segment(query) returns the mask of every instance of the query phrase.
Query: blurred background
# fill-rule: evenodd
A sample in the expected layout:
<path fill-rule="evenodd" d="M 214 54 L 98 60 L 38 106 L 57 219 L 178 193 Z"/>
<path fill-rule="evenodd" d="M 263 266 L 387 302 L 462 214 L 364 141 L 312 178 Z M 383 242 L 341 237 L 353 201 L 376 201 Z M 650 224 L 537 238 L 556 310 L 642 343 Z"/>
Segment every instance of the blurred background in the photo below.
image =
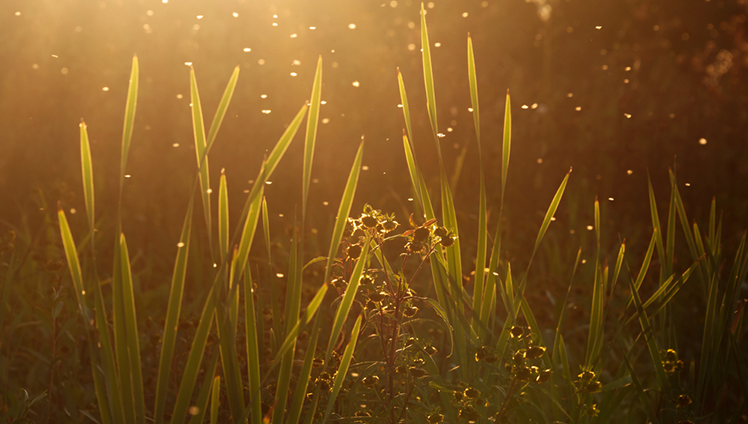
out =
<path fill-rule="evenodd" d="M 335 215 L 343 186 L 362 135 L 366 140 L 364 168 L 354 211 L 365 203 L 395 213 L 402 224 L 413 210 L 401 136 L 404 125 L 397 84 L 398 66 L 404 78 L 413 115 L 415 146 L 423 170 L 432 183 L 439 180 L 434 143 L 425 110 L 418 1 L 276 0 L 2 0 L 0 8 L 0 220 L 33 229 L 60 199 L 65 209 L 84 211 L 80 177 L 79 122 L 84 118 L 92 140 L 98 211 L 104 229 L 114 221 L 125 96 L 133 54 L 140 60 L 140 89 L 124 199 L 124 229 L 133 245 L 145 252 L 168 252 L 160 266 L 167 273 L 196 170 L 189 103 L 189 63 L 195 68 L 207 126 L 234 66 L 241 67 L 238 85 L 210 158 L 213 188 L 223 167 L 228 178 L 234 220 L 263 158 L 310 95 L 317 57 L 323 58 L 322 105 L 310 200 L 312 223 L 324 233 Z M 484 162 L 488 179 L 489 207 L 498 210 L 504 102 L 507 88 L 512 95 L 513 141 L 506 205 L 508 259 L 527 257 L 546 208 L 565 173 L 573 167 L 569 186 L 550 237 L 571 238 L 568 255 L 573 260 L 577 246 L 590 240 L 594 197 L 601 199 L 608 248 L 623 238 L 648 241 L 651 233 L 647 192 L 648 171 L 666 220 L 670 185 L 667 168 L 674 169 L 690 216 L 704 224 L 713 195 L 729 230 L 743 229 L 748 221 L 747 75 L 746 2 L 742 0 L 497 0 L 435 1 L 425 2 L 432 49 L 441 146 L 450 175 L 463 151 L 467 152 L 455 191 L 464 237 L 476 228 L 478 161 L 467 78 L 467 34 L 472 34 L 476 56 Z M 266 191 L 273 219 L 288 227 L 301 197 L 302 129 Z M 83 213 L 70 218 L 81 235 L 86 231 Z"/>

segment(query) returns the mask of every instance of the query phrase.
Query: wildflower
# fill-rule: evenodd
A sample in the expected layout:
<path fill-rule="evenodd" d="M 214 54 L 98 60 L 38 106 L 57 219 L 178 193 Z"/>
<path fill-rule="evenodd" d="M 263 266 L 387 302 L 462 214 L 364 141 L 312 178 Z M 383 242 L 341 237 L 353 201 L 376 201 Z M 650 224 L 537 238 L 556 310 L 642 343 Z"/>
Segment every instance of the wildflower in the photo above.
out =
<path fill-rule="evenodd" d="M 541 371 L 540 371 L 539 375 L 536 377 L 535 382 L 539 384 L 549 380 L 550 379 L 552 375 L 552 371 L 550 369 L 546 369 Z"/>
<path fill-rule="evenodd" d="M 399 374 L 403 374 L 407 373 L 408 369 L 406 366 L 401 364 L 402 365 L 398 365 L 395 369 L 395 372 Z"/>
<path fill-rule="evenodd" d="M 427 375 L 428 373 L 424 370 L 414 366 L 412 366 L 408 368 L 408 369 L 411 375 L 416 378 L 419 378 Z"/>
<path fill-rule="evenodd" d="M 439 413 L 433 413 L 427 416 L 427 421 L 431 424 L 437 424 L 443 422 L 445 416 Z"/>
<path fill-rule="evenodd" d="M 360 255 L 362 252 L 362 248 L 359 244 L 356 244 L 349 246 L 346 251 L 346 254 L 349 259 L 357 259 Z"/>
<path fill-rule="evenodd" d="M 483 346 L 479 348 L 478 348 L 475 354 L 475 360 L 479 362 L 480 361 L 485 359 L 489 356 L 490 352 L 490 348 L 487 346 Z"/>
<path fill-rule="evenodd" d="M 403 310 L 403 314 L 407 317 L 412 317 L 417 313 L 419 309 L 418 308 L 414 306 L 409 306 L 411 307 L 408 307 Z"/>
<path fill-rule="evenodd" d="M 600 390 L 602 386 L 600 382 L 598 381 L 592 381 L 585 386 L 584 391 L 590 393 L 594 393 Z"/>
<path fill-rule="evenodd" d="M 430 234 L 430 230 L 424 227 L 418 227 L 413 233 L 412 238 L 413 242 L 420 243 L 421 243 L 425 242 L 428 238 Z"/>
<path fill-rule="evenodd" d="M 374 302 L 380 302 L 386 298 L 386 294 L 387 293 L 379 291 L 381 292 L 374 292 L 370 294 L 369 295 L 369 299 Z"/>
<path fill-rule="evenodd" d="M 469 399 L 473 399 L 479 396 L 480 396 L 480 391 L 474 388 L 470 387 L 467 387 L 463 392 L 464 395 Z"/>
<path fill-rule="evenodd" d="M 523 335 L 524 331 L 522 327 L 517 326 L 513 326 L 510 330 L 510 334 L 512 338 L 514 338 L 521 339 Z"/>
<path fill-rule="evenodd" d="M 526 355 L 527 359 L 533 359 L 538 358 L 542 356 L 546 349 L 545 347 L 537 346 L 531 346 L 527 351 Z"/>
<path fill-rule="evenodd" d="M 379 381 L 379 377 L 375 375 L 371 375 L 366 377 L 362 380 L 363 384 L 368 387 L 372 387 L 376 385 Z"/>
<path fill-rule="evenodd" d="M 399 225 L 399 223 L 391 219 L 387 219 L 381 224 L 384 231 L 385 232 L 390 232 L 395 230 Z"/>
<path fill-rule="evenodd" d="M 437 349 L 431 345 L 428 345 L 423 347 L 424 352 L 430 356 L 434 355 L 437 351 Z"/>
<path fill-rule="evenodd" d="M 368 229 L 373 228 L 377 226 L 379 222 L 374 216 L 368 215 L 362 215 L 360 219 L 363 226 Z"/>
<path fill-rule="evenodd" d="M 317 368 L 323 365 L 324 365 L 324 359 L 320 358 L 314 358 L 312 362 L 312 367 Z"/>
<path fill-rule="evenodd" d="M 679 396 L 677 404 L 678 407 L 684 407 L 689 405 L 692 403 L 692 399 L 687 395 L 683 394 Z"/>
<path fill-rule="evenodd" d="M 585 412 L 590 416 L 592 417 L 596 417 L 600 412 L 601 411 L 597 408 L 596 403 L 593 403 L 592 405 L 587 408 Z"/>
<path fill-rule="evenodd" d="M 531 374 L 531 370 L 527 367 L 521 366 L 523 367 L 517 367 L 515 371 L 515 378 L 520 381 L 526 381 L 530 378 Z"/>
<path fill-rule="evenodd" d="M 525 351 L 524 349 L 522 350 L 518 350 L 513 356 L 513 361 L 518 364 L 523 364 L 526 356 L 525 355 Z"/>
<path fill-rule="evenodd" d="M 464 419 L 471 423 L 478 421 L 480 417 L 479 413 L 472 407 L 468 405 L 469 406 L 464 406 L 460 411 L 459 416 Z"/>
<path fill-rule="evenodd" d="M 344 290 L 347 286 L 347 282 L 342 278 L 336 278 L 332 280 L 333 287 L 334 286 L 339 289 Z"/>
<path fill-rule="evenodd" d="M 408 253 L 413 254 L 418 253 L 424 250 L 425 246 L 422 242 L 419 242 L 415 240 L 412 241 L 407 243 L 405 247 L 407 252 Z"/>

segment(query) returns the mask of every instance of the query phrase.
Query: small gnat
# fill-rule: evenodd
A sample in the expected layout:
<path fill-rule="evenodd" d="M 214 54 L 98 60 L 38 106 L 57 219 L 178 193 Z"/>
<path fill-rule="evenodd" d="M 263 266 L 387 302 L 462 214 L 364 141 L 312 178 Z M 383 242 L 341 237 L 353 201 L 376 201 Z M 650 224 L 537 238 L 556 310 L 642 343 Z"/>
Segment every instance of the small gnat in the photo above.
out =
<path fill-rule="evenodd" d="M 296 72 L 292 72 L 291 71 L 290 76 L 294 77 L 298 75 L 297 74 Z"/>
<path fill-rule="evenodd" d="M 178 99 L 182 99 L 183 97 L 183 95 L 181 94 L 177 94 L 176 97 Z"/>
<path fill-rule="evenodd" d="M 187 66 L 192 66 L 192 62 L 185 62 L 184 64 Z"/>
<path fill-rule="evenodd" d="M 209 189 L 206 189 L 206 192 L 207 194 L 211 194 L 212 193 L 212 189 L 211 188 L 207 188 Z"/>
<path fill-rule="evenodd" d="M 628 119 L 630 119 L 632 115 L 627 113 L 624 113 L 624 116 Z"/>
<path fill-rule="evenodd" d="M 174 143 L 173 142 L 172 147 L 176 148 L 179 147 L 179 143 Z"/>
<path fill-rule="evenodd" d="M 236 12 L 233 12 L 232 15 L 235 19 L 236 18 L 240 15 Z"/>
<path fill-rule="evenodd" d="M 262 94 L 259 96 L 263 99 L 266 99 L 267 97 L 267 95 L 266 94 Z"/>
<path fill-rule="evenodd" d="M 328 201 L 324 201 L 321 203 L 325 206 L 328 206 L 329 204 L 329 202 Z"/>
<path fill-rule="evenodd" d="M 70 208 L 69 213 L 71 214 L 75 214 L 77 212 L 75 208 Z"/>
<path fill-rule="evenodd" d="M 468 17 L 468 12 L 463 12 L 462 15 L 463 19 L 464 18 Z"/>
<path fill-rule="evenodd" d="M 569 98 L 572 98 L 573 96 L 573 92 L 572 94 L 571 92 L 567 94 L 568 99 Z"/>
<path fill-rule="evenodd" d="M 292 65 L 298 66 L 302 63 L 298 60 L 293 60 Z"/>
<path fill-rule="evenodd" d="M 527 108 L 528 110 L 529 106 L 525 104 L 526 105 L 522 105 L 521 108 L 522 109 L 526 110 Z"/>
<path fill-rule="evenodd" d="M 264 114 L 270 114 L 271 112 L 271 110 L 268 109 L 260 111 Z"/>
<path fill-rule="evenodd" d="M 356 24 L 354 23 L 350 23 L 348 26 L 349 29 L 354 29 L 356 28 Z"/>
<path fill-rule="evenodd" d="M 82 295 L 86 295 L 86 291 L 84 290 L 82 290 L 81 293 Z"/>
<path fill-rule="evenodd" d="M 272 26 L 277 27 L 278 25 L 278 23 L 274 22 L 273 21 Z"/>
<path fill-rule="evenodd" d="M 443 133 L 437 133 L 437 137 L 439 138 L 443 138 L 447 136 Z"/>
<path fill-rule="evenodd" d="M 326 105 L 327 103 L 327 101 L 323 100 L 321 100 L 320 103 L 322 105 Z"/>
<path fill-rule="evenodd" d="M 634 170 L 627 170 L 626 173 L 627 171 L 627 175 L 632 175 L 633 171 Z"/>
<path fill-rule="evenodd" d="M 197 15 L 197 19 L 202 19 L 204 16 L 205 15 Z"/>
<path fill-rule="evenodd" d="M 439 42 L 437 42 L 435 43 L 434 44 L 435 47 L 440 47 L 441 45 L 441 43 Z"/>
<path fill-rule="evenodd" d="M 271 185 L 272 183 L 272 181 L 266 181 L 265 184 L 267 185 Z"/>
<path fill-rule="evenodd" d="M 556 221 L 556 217 L 551 217 L 551 221 Z"/>
<path fill-rule="evenodd" d="M 576 111 L 581 111 L 582 107 L 581 109 L 581 106 L 578 106 L 576 107 L 575 108 Z"/>
<path fill-rule="evenodd" d="M 412 198 L 408 198 L 407 201 L 412 202 L 413 202 L 414 199 Z"/>
<path fill-rule="evenodd" d="M 707 140 L 704 138 L 700 138 L 699 141 L 698 141 L 700 145 L 705 145 L 707 144 Z"/>
<path fill-rule="evenodd" d="M 411 51 L 415 50 L 416 46 L 416 45 L 412 43 L 407 46 L 407 47 L 409 51 Z"/>
<path fill-rule="evenodd" d="M 471 107 L 470 106 L 467 110 L 472 113 L 473 112 L 473 108 Z"/>
<path fill-rule="evenodd" d="M 359 81 L 353 81 L 352 84 L 352 86 L 357 87 L 361 86 L 360 85 Z"/>
<path fill-rule="evenodd" d="M 447 132 L 453 132 L 453 128 L 452 127 L 448 127 L 447 130 Z"/>
<path fill-rule="evenodd" d="M 294 33 L 290 35 L 290 38 L 297 38 L 297 34 L 295 33 Z"/>
<path fill-rule="evenodd" d="M 20 16 L 21 14 L 21 12 L 20 11 L 16 11 L 15 14 L 15 16 Z"/>
<path fill-rule="evenodd" d="M 627 72 L 631 71 L 631 67 L 630 66 L 626 66 L 628 67 L 625 67 L 625 71 Z"/>
<path fill-rule="evenodd" d="M 180 248 L 185 246 L 185 243 L 183 242 L 179 242 L 178 244 L 177 242 L 177 247 L 179 247 Z"/>
<path fill-rule="evenodd" d="M 597 30 L 599 30 L 603 27 L 601 26 L 595 26 L 596 31 Z"/>
<path fill-rule="evenodd" d="M 323 124 L 325 124 L 329 123 L 330 119 L 328 118 L 323 118 L 322 121 Z"/>
<path fill-rule="evenodd" d="M 125 173 L 124 178 L 131 178 L 131 175 L 130 174 L 126 174 Z"/>
<path fill-rule="evenodd" d="M 687 187 L 690 187 L 692 185 L 689 183 L 685 183 L 686 188 Z"/>
<path fill-rule="evenodd" d="M 595 228 L 591 225 L 587 225 L 586 228 L 589 231 L 593 230 Z"/>
<path fill-rule="evenodd" d="M 310 26 L 309 28 L 310 30 L 314 30 L 317 28 L 314 26 Z"/>
<path fill-rule="evenodd" d="M 613 197 L 609 197 L 608 200 L 610 201 L 614 201 L 614 198 Z"/>
<path fill-rule="evenodd" d="M 397 106 L 398 108 L 402 108 L 404 106 L 402 104 L 398 104 Z"/>
<path fill-rule="evenodd" d="M 102 86 L 102 91 L 109 91 L 109 87 L 105 87 L 107 86 L 103 87 Z"/>
<path fill-rule="evenodd" d="M 251 52 L 251 48 L 247 47 L 246 47 L 242 50 L 245 52 Z"/>
<path fill-rule="evenodd" d="M 538 103 L 534 103 L 530 106 L 531 108 L 532 109 L 536 109 L 538 107 Z"/>
<path fill-rule="evenodd" d="M 369 169 L 370 168 L 366 165 L 364 165 L 360 168 L 364 171 L 368 171 Z"/>
<path fill-rule="evenodd" d="M 277 273 L 276 276 L 278 278 L 283 278 L 284 276 L 285 275 L 281 273 Z"/>

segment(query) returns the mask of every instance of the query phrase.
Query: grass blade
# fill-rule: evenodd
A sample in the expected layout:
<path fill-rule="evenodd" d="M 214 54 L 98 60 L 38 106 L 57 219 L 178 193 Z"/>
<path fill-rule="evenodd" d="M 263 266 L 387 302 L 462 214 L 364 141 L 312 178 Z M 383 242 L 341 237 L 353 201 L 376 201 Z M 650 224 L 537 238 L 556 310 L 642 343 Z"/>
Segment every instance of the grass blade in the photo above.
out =
<path fill-rule="evenodd" d="M 251 273 L 245 268 L 243 273 L 244 277 L 245 324 L 246 338 L 246 344 L 248 363 L 247 369 L 249 386 L 250 406 L 252 409 L 252 423 L 262 423 L 261 403 L 260 360 L 260 343 L 257 330 L 257 324 L 259 321 L 256 317 L 253 288 Z M 263 333 L 259 333 L 260 338 Z"/>
<path fill-rule="evenodd" d="M 201 194 L 209 243 L 212 244 L 212 235 L 210 193 L 209 168 L 208 160 L 205 154 L 207 145 L 202 110 L 195 74 L 194 68 L 190 66 L 190 94 L 192 115 L 193 133 L 194 138 L 197 163 L 199 171 Z"/>
<path fill-rule="evenodd" d="M 289 423 L 296 423 L 300 422 L 301 411 L 307 391 L 308 385 L 310 381 L 311 371 L 316 349 L 320 329 L 318 325 L 318 319 L 315 319 L 315 323 L 307 350 L 305 359 L 298 377 L 298 384 L 293 394 L 291 406 L 289 410 L 287 421 Z"/>
<path fill-rule="evenodd" d="M 207 138 L 207 145 L 204 154 L 206 156 L 212 147 L 223 120 L 229 104 L 234 92 L 238 78 L 240 67 L 237 65 L 234 70 L 225 89 L 210 127 Z"/>
<path fill-rule="evenodd" d="M 227 183 L 225 174 L 222 169 L 219 190 L 219 204 L 218 219 L 219 245 L 221 261 L 226 261 L 229 247 L 229 217 L 227 191 Z"/>
<path fill-rule="evenodd" d="M 336 312 L 329 340 L 325 358 L 326 363 L 329 361 L 332 351 L 335 346 L 341 331 L 352 305 L 355 296 L 358 290 L 360 280 L 364 267 L 366 263 L 369 250 L 369 239 L 363 243 L 363 248 L 352 273 L 341 302 Z"/>
<path fill-rule="evenodd" d="M 133 58 L 129 82 L 124 121 L 123 133 L 121 151 L 120 193 L 124 182 L 124 178 L 131 140 L 137 103 L 139 80 L 139 65 L 137 55 L 134 55 Z"/>
<path fill-rule="evenodd" d="M 193 202 L 191 198 L 183 224 L 179 241 L 177 245 L 177 253 L 173 272 L 164 328 L 162 339 L 155 399 L 154 416 L 155 424 L 162 424 L 169 378 L 175 348 L 177 332 L 186 275 L 191 233 Z"/>
<path fill-rule="evenodd" d="M 201 388 L 194 406 L 197 406 L 197 414 L 192 416 L 188 424 L 202 424 L 205 416 L 212 389 L 212 380 L 215 375 L 219 356 L 217 350 L 213 354 L 209 365 L 205 372 L 205 376 L 202 383 Z"/>
<path fill-rule="evenodd" d="M 340 242 L 342 238 L 356 190 L 360 172 L 363 154 L 364 142 L 362 139 L 351 169 L 338 210 L 330 243 L 330 247 L 327 260 L 324 282 L 327 283 L 329 278 L 333 263 L 335 259 Z"/>
<path fill-rule="evenodd" d="M 320 104 L 321 100 L 322 58 L 323 57 L 319 56 L 312 91 L 307 124 L 304 151 L 303 176 L 303 191 L 302 214 L 302 225 L 305 221 L 310 180 L 318 125 Z"/>
<path fill-rule="evenodd" d="M 220 383 L 220 376 L 215 376 L 212 387 L 211 392 L 211 403 L 210 424 L 217 424 L 219 407 Z"/>
<path fill-rule="evenodd" d="M 334 381 L 333 386 L 327 405 L 324 417 L 321 422 L 326 422 L 331 412 L 338 394 L 339 393 L 348 370 L 357 341 L 362 320 L 362 316 L 360 314 L 353 327 L 350 340 L 342 356 L 340 364 Z M 359 260 L 359 262 L 365 262 L 360 260 Z M 364 245 L 367 246 L 368 242 Z"/>
<path fill-rule="evenodd" d="M 132 378 L 133 397 L 136 419 L 139 424 L 145 424 L 145 403 L 142 373 L 142 367 L 140 357 L 140 349 L 133 289 L 132 276 L 128 251 L 125 237 L 123 233 L 120 236 L 120 246 L 122 278 L 122 299 L 124 307 L 123 310 L 125 320 L 126 336 L 127 344 L 126 348 L 129 353 L 129 366 Z"/>
<path fill-rule="evenodd" d="M 86 123 L 81 122 L 80 127 L 81 157 L 82 172 L 85 204 L 89 227 L 90 236 L 93 240 L 93 232 L 95 220 L 94 201 L 94 189 L 92 165 L 92 161 Z"/>

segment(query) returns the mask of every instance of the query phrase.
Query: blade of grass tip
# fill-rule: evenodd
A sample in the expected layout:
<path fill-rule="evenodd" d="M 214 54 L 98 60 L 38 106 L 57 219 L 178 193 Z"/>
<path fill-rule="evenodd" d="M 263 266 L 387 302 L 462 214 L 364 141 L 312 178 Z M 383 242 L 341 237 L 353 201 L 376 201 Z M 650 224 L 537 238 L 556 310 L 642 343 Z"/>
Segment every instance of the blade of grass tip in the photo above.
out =
<path fill-rule="evenodd" d="M 214 351 L 208 367 L 205 371 L 205 375 L 196 401 L 194 406 L 197 408 L 197 413 L 190 418 L 189 424 L 203 424 L 212 388 L 212 380 L 215 375 L 219 357 L 218 351 Z"/>
<path fill-rule="evenodd" d="M 129 151 L 131 140 L 137 103 L 139 80 L 139 65 L 137 55 L 133 56 L 126 104 L 121 153 L 120 191 L 120 200 L 121 194 Z"/>
<path fill-rule="evenodd" d="M 599 201 L 596 196 L 594 207 L 594 222 L 597 245 L 593 286 L 592 303 L 590 317 L 590 324 L 586 354 L 585 364 L 590 366 L 597 357 L 599 349 L 602 348 L 604 333 L 603 335 L 604 293 L 605 279 L 603 279 L 600 261 L 600 214 Z"/>
<path fill-rule="evenodd" d="M 132 275 L 128 250 L 124 234 L 120 234 L 120 241 L 121 262 L 122 278 L 122 288 L 124 308 L 127 348 L 129 352 L 129 367 L 131 371 L 136 419 L 139 424 L 145 424 L 145 402 L 140 354 L 139 336 L 137 327 L 136 310 L 134 298 Z"/>
<path fill-rule="evenodd" d="M 75 243 L 65 214 L 60 205 L 58 203 L 58 219 L 63 247 L 66 257 L 66 259 L 73 283 L 76 297 L 81 315 L 85 319 L 86 316 L 84 307 L 85 305 L 85 291 L 83 287 L 83 279 Z"/>
<path fill-rule="evenodd" d="M 424 78 L 427 101 L 427 106 L 429 117 L 434 139 L 436 143 L 436 147 L 440 165 L 443 170 L 443 164 L 440 146 L 438 140 L 438 134 L 437 117 L 433 77 L 432 64 L 430 52 L 430 47 L 425 16 L 426 14 L 423 3 L 421 3 L 421 8 L 420 12 L 421 18 L 421 33 L 422 55 Z"/>
<path fill-rule="evenodd" d="M 612 279 L 611 281 L 609 297 L 609 303 L 612 299 L 615 291 L 615 286 L 619 277 L 625 253 L 625 241 L 621 243 L 621 244 L 617 258 Z"/>
<path fill-rule="evenodd" d="M 331 271 L 345 227 L 350 211 L 352 203 L 356 190 L 360 172 L 364 148 L 364 140 L 362 139 L 347 180 L 336 218 L 331 239 L 326 266 L 325 276 L 323 280 L 326 284 L 330 276 Z"/>
<path fill-rule="evenodd" d="M 193 131 L 197 163 L 199 169 L 201 194 L 209 243 L 212 251 L 212 235 L 210 193 L 209 166 L 208 157 L 203 157 L 207 145 L 201 104 L 194 69 L 191 65 L 190 70 L 190 91 Z"/>
<path fill-rule="evenodd" d="M 86 124 L 82 121 L 80 125 L 81 159 L 83 183 L 85 204 L 89 227 L 90 236 L 93 243 L 93 232 L 95 220 L 94 201 L 94 189 L 92 165 L 92 161 L 89 141 Z"/>
<path fill-rule="evenodd" d="M 303 406 L 309 382 L 311 381 L 311 371 L 313 364 L 315 351 L 320 330 L 318 323 L 318 318 L 316 318 L 309 344 L 307 350 L 305 359 L 298 377 L 298 383 L 294 392 L 291 405 L 286 422 L 291 423 L 296 423 L 300 422 L 301 411 Z"/>
<path fill-rule="evenodd" d="M 540 228 L 535 243 L 527 268 L 522 278 L 518 291 L 522 295 L 526 285 L 527 277 L 532 261 L 545 234 L 553 218 L 561 200 L 569 178 L 570 174 L 572 171 L 571 168 L 564 178 L 552 200 L 551 204 L 550 204 Z"/>
<path fill-rule="evenodd" d="M 220 376 L 215 376 L 212 387 L 211 392 L 211 403 L 210 424 L 216 424 L 218 421 L 219 404 L 220 386 Z"/>
<path fill-rule="evenodd" d="M 397 71 L 398 73 L 398 82 L 399 90 L 405 123 L 408 137 L 411 140 L 413 140 L 411 125 L 411 120 L 408 101 L 403 79 L 400 71 L 398 67 Z"/>
<path fill-rule="evenodd" d="M 640 399 L 649 418 L 653 424 L 658 424 L 657 414 L 650 403 L 645 390 L 638 378 L 627 354 L 621 346 L 620 351 L 622 357 L 631 377 L 633 384 L 637 391 L 638 396 Z"/>
<path fill-rule="evenodd" d="M 358 290 L 360 280 L 364 267 L 366 263 L 369 249 L 368 239 L 363 245 L 362 253 L 357 260 L 353 271 L 342 300 L 339 305 L 335 315 L 330 335 L 327 349 L 325 357 L 325 364 L 329 361 L 332 351 L 336 344 L 341 331 L 352 305 L 355 296 Z"/>
<path fill-rule="evenodd" d="M 304 151 L 303 176 L 303 191 L 302 214 L 302 226 L 305 221 L 310 180 L 318 125 L 321 99 L 322 59 L 321 54 L 318 59 L 317 66 L 312 91 L 307 124 Z"/>
<path fill-rule="evenodd" d="M 675 195 L 671 189 L 670 201 L 669 202 L 667 226 L 666 241 L 666 256 L 665 260 L 666 270 L 666 275 L 672 274 L 673 270 L 673 266 L 675 243 L 675 228 L 676 212 Z"/>
<path fill-rule="evenodd" d="M 484 288 L 485 273 L 487 244 L 487 219 L 485 185 L 483 170 L 481 138 L 480 135 L 480 120 L 476 70 L 472 40 L 468 32 L 468 72 L 472 111 L 478 148 L 480 179 L 479 193 L 478 228 L 478 242 L 476 252 L 475 282 L 472 307 L 474 311 L 482 312 L 482 303 L 485 297 Z M 483 325 L 487 327 L 488 323 L 483 321 Z"/>
<path fill-rule="evenodd" d="M 417 204 L 423 210 L 424 201 L 422 195 L 420 180 L 420 174 L 417 167 L 413 150 L 408 138 L 408 137 L 403 130 L 403 140 L 404 150 L 413 189 L 416 198 Z"/>
<path fill-rule="evenodd" d="M 229 219 L 226 177 L 223 168 L 221 172 L 219 191 L 219 211 L 218 215 L 219 243 L 220 253 L 222 261 L 226 261 L 229 247 Z"/>
<path fill-rule="evenodd" d="M 507 89 L 504 120 L 504 129 L 502 145 L 502 169 L 500 209 L 503 209 L 504 198 L 506 190 L 506 185 L 511 147 L 511 101 L 509 92 Z"/>
<path fill-rule="evenodd" d="M 327 422 L 341 388 L 344 380 L 345 380 L 357 341 L 362 320 L 362 316 L 360 314 L 353 327 L 350 340 L 345 350 L 340 362 L 329 398 L 324 416 L 321 422 Z"/>
<path fill-rule="evenodd" d="M 645 277 L 651 263 L 652 258 L 654 250 L 656 243 L 656 234 L 653 233 L 650 243 L 638 275 L 634 284 L 637 290 L 639 289 Z M 633 297 L 631 297 L 627 303 L 626 308 L 623 310 L 626 311 L 633 301 Z"/>
<path fill-rule="evenodd" d="M 240 67 L 237 65 L 234 70 L 225 89 L 215 114 L 208 133 L 207 140 L 207 145 L 203 156 L 207 156 L 212 147 L 223 120 L 229 104 L 233 95 L 235 89 L 239 74 Z"/>
<path fill-rule="evenodd" d="M 245 322 L 246 344 L 248 363 L 247 369 L 248 375 L 250 403 L 252 410 L 252 423 L 262 423 L 261 400 L 260 365 L 260 343 L 258 339 L 257 324 L 259 320 L 257 320 L 254 304 L 254 295 L 253 284 L 250 272 L 245 268 L 243 273 L 244 277 Z"/>
<path fill-rule="evenodd" d="M 155 424 L 162 424 L 169 378 L 175 348 L 177 332 L 187 267 L 192 221 L 193 202 L 191 198 L 186 214 L 177 248 L 177 253 L 173 273 L 162 340 L 155 399 L 154 416 Z"/>
<path fill-rule="evenodd" d="M 284 323 L 289 323 L 286 327 L 286 330 L 290 330 L 290 323 L 297 321 L 300 310 L 301 293 L 300 250 L 298 230 L 296 216 L 294 216 L 294 226 L 290 252 L 289 257 L 289 268 L 286 292 Z M 286 408 L 295 350 L 295 342 L 282 359 L 281 367 L 276 387 L 275 406 L 273 413 L 273 423 L 282 423 Z"/>

